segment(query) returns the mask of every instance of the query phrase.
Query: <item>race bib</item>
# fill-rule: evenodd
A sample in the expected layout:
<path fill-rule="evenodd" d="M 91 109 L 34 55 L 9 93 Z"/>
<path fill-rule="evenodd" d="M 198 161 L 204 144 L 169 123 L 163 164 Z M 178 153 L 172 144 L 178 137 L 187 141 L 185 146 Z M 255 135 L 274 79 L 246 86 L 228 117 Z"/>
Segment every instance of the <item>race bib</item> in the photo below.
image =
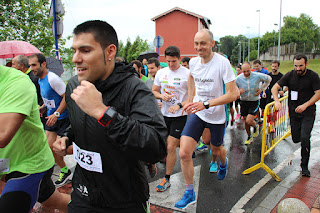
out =
<path fill-rule="evenodd" d="M 73 152 L 74 160 L 83 168 L 89 171 L 97 172 L 102 173 L 102 162 L 100 153 L 89 151 L 84 150 L 80 148 L 74 143 L 73 144 Z"/>
<path fill-rule="evenodd" d="M 43 98 L 43 101 L 46 107 L 49 108 L 56 108 L 55 103 L 55 101 L 53 100 L 49 100 L 45 98 Z"/>
<path fill-rule="evenodd" d="M 8 158 L 4 159 L 0 159 L 0 173 L 3 172 L 9 172 L 10 164 L 10 159 Z"/>
<path fill-rule="evenodd" d="M 298 100 L 298 92 L 296 91 L 291 91 L 291 100 L 295 100 L 293 101 Z"/>

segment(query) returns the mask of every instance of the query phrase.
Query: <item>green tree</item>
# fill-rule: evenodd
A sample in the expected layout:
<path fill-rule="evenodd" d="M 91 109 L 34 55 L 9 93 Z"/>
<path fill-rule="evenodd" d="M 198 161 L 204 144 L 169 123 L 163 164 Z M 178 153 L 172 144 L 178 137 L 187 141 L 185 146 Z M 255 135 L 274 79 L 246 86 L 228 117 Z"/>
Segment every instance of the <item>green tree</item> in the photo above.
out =
<path fill-rule="evenodd" d="M 131 62 L 133 60 L 137 59 L 139 55 L 140 54 L 145 51 L 149 50 L 149 45 L 147 44 L 147 40 L 143 40 L 138 35 L 133 43 L 132 44 L 129 38 L 128 37 L 127 41 L 125 45 L 124 44 L 121 40 L 119 43 L 119 48 L 118 55 L 124 58 L 127 62 Z"/>
<path fill-rule="evenodd" d="M 17 1 L 13 0 L 5 0 L 0 2 L 0 14 L 1 12 L 0 20 L 0 41 L 11 40 L 21 40 L 26 41 L 32 44 L 38 48 L 42 52 L 46 55 L 50 54 L 51 49 L 53 49 L 54 39 L 52 33 L 52 18 L 49 17 L 49 13 L 50 5 L 49 0 L 21 0 Z"/>
<path fill-rule="evenodd" d="M 232 54 L 232 51 L 235 47 L 237 44 L 234 36 L 231 36 L 230 35 L 220 38 L 221 48 L 221 52 L 222 52 L 228 56 L 229 58 Z"/>

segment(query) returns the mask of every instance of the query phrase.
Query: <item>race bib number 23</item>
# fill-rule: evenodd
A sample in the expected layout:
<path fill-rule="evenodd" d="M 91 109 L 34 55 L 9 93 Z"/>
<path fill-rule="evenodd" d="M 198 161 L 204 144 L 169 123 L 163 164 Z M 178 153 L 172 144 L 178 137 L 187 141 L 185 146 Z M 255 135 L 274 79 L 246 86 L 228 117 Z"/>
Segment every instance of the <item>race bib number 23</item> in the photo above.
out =
<path fill-rule="evenodd" d="M 89 151 L 84 150 L 80 148 L 74 143 L 73 144 L 73 156 L 75 161 L 83 168 L 89 171 L 97 172 L 102 173 L 102 164 L 101 157 L 100 153 Z"/>

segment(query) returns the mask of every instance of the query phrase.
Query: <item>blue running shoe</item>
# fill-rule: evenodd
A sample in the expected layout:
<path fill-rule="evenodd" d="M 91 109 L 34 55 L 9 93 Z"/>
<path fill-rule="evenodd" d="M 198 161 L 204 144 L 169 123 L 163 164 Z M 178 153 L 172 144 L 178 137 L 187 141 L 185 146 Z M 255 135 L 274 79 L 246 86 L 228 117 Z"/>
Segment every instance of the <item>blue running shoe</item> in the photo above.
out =
<path fill-rule="evenodd" d="M 187 191 L 185 191 L 185 193 L 181 200 L 176 203 L 175 206 L 176 208 L 185 209 L 187 206 L 196 202 L 195 198 L 195 194 L 193 191 L 193 194 L 192 194 Z"/>
<path fill-rule="evenodd" d="M 202 142 L 200 142 L 199 146 L 195 149 L 198 151 L 202 151 L 200 152 L 207 150 L 208 150 L 208 146 L 206 145 Z"/>
<path fill-rule="evenodd" d="M 214 162 L 210 161 L 212 162 L 209 164 L 210 169 L 209 172 L 212 173 L 216 173 L 218 169 L 217 166 L 217 162 Z"/>
<path fill-rule="evenodd" d="M 226 177 L 227 173 L 228 159 L 227 157 L 226 160 L 225 167 L 223 168 L 221 168 L 221 164 L 220 162 L 218 174 L 217 175 L 219 180 L 222 180 Z"/>

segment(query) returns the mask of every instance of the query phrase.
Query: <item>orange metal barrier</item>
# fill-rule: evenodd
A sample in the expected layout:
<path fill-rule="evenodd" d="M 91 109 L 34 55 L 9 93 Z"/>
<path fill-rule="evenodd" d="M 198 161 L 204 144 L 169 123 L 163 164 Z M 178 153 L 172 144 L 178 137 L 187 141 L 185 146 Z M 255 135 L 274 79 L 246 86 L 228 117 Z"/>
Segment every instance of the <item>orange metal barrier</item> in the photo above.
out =
<path fill-rule="evenodd" d="M 280 99 L 281 106 L 281 110 L 275 111 L 274 105 L 275 101 L 266 105 L 264 112 L 263 121 L 263 126 L 261 131 L 262 135 L 261 159 L 260 163 L 257 164 L 244 171 L 242 174 L 248 174 L 260 168 L 262 168 L 267 171 L 270 175 L 278 181 L 281 181 L 281 178 L 274 173 L 264 162 L 265 157 L 284 139 L 290 136 L 291 134 L 288 107 L 288 95 Z"/>

